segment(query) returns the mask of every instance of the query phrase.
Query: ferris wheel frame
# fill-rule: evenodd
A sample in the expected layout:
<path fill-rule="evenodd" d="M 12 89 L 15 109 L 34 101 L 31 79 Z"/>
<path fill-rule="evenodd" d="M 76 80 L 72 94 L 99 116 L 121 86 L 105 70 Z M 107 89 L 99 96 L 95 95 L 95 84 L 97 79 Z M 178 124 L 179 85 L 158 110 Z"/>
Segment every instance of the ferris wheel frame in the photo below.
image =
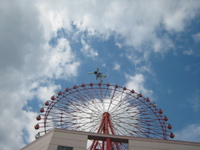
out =
<path fill-rule="evenodd" d="M 167 117 L 163 115 L 163 111 L 157 108 L 156 104 L 151 102 L 149 98 L 144 98 L 141 93 L 137 93 L 133 90 L 129 90 L 128 88 L 116 85 L 97 83 L 90 83 L 88 84 L 82 84 L 78 86 L 75 85 L 71 88 L 67 88 L 63 91 L 59 91 L 57 95 L 50 98 L 52 99 L 45 102 L 45 106 L 40 109 L 40 114 L 35 118 L 39 121 L 43 120 L 34 126 L 36 130 L 42 127 L 43 131 L 40 132 L 46 133 L 50 130 L 54 128 L 60 128 L 64 129 L 98 133 L 119 135 L 137 137 L 148 138 L 163 139 L 174 138 L 174 134 L 170 131 L 172 128 L 171 124 L 167 123 L 168 119 Z"/>

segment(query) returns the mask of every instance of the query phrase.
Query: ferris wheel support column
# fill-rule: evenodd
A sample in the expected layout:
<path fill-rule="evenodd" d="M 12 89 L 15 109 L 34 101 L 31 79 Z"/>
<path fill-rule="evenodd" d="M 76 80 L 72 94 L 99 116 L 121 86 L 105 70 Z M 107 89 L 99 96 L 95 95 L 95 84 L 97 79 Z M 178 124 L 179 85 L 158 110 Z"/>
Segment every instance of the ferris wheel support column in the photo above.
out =
<path fill-rule="evenodd" d="M 105 134 L 109 134 L 109 128 L 108 130 L 109 127 L 108 126 L 110 121 L 109 120 L 109 116 L 110 116 L 108 112 L 106 112 L 103 114 L 104 118 L 104 123 L 105 121 L 104 127 L 105 125 L 104 132 Z M 111 145 L 110 138 L 106 138 L 106 150 L 111 150 Z"/>

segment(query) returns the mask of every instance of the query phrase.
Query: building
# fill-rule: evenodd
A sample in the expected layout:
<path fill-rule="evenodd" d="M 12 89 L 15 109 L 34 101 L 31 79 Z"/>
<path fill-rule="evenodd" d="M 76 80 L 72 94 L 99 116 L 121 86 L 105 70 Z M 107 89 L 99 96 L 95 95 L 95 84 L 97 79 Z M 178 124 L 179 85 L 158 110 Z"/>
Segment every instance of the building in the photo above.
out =
<path fill-rule="evenodd" d="M 75 131 L 71 131 L 63 129 L 57 129 L 57 128 L 52 130 L 26 146 L 21 149 L 22 150 L 86 150 L 88 139 L 90 140 L 94 139 L 95 140 L 105 140 L 108 138 L 112 141 L 110 142 L 128 143 L 128 149 L 131 150 L 200 150 L 200 143 L 171 140 L 156 139 L 146 138 L 131 137 L 112 135 L 108 135 L 104 134 L 94 133 Z"/>

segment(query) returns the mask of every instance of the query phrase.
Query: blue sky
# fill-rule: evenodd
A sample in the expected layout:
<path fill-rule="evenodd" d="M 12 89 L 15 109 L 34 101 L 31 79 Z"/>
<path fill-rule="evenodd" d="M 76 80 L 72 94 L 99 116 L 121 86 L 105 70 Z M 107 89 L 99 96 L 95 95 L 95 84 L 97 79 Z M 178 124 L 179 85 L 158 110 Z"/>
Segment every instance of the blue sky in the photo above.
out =
<path fill-rule="evenodd" d="M 42 0 L 30 2 L 21 0 L 17 2 L 7 1 L 1 1 L 0 12 L 0 107 L 2 120 L 0 124 L 0 146 L 3 150 L 18 149 L 24 145 L 34 140 L 36 132 L 33 127 L 37 122 L 35 118 L 39 112 L 39 108 L 42 107 L 44 102 L 57 92 L 73 85 L 79 85 L 83 83 L 97 82 L 94 76 L 86 74 L 99 67 L 102 72 L 109 75 L 103 82 L 127 87 L 150 98 L 162 109 L 172 125 L 176 140 L 200 142 L 200 48 L 200 2 L 196 0 L 142 1 L 100 1 L 68 1 L 60 0 L 55 2 Z"/>

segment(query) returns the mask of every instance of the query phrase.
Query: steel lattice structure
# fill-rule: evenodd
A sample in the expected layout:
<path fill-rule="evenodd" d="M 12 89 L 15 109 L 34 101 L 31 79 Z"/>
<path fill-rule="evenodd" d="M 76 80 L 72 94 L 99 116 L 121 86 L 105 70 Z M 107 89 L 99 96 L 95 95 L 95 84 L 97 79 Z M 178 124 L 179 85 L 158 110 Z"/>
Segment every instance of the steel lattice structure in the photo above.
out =
<path fill-rule="evenodd" d="M 54 128 L 60 128 L 70 130 L 82 131 L 98 133 L 119 135 L 145 138 L 166 139 L 169 137 L 173 138 L 174 134 L 169 130 L 173 127 L 168 123 L 167 124 L 168 118 L 162 115 L 163 111 L 160 109 L 158 109 L 155 103 L 151 103 L 149 98 L 144 98 L 141 94 L 137 93 L 133 90 L 130 90 L 125 87 L 121 87 L 117 85 L 103 84 L 100 83 L 96 84 L 91 83 L 89 84 L 83 84 L 79 86 L 74 86 L 71 88 L 66 88 L 64 92 L 59 91 L 57 96 L 52 96 L 51 99 L 46 102 L 44 107 L 40 109 L 41 114 L 36 117 L 39 122 L 35 125 L 35 129 L 42 129 L 41 132 L 46 133 L 50 130 Z M 106 141 L 95 141 L 91 144 L 90 149 L 104 149 L 108 150 L 113 148 L 114 149 L 127 149 L 127 144 L 117 143 L 111 143 L 108 138 Z"/>

